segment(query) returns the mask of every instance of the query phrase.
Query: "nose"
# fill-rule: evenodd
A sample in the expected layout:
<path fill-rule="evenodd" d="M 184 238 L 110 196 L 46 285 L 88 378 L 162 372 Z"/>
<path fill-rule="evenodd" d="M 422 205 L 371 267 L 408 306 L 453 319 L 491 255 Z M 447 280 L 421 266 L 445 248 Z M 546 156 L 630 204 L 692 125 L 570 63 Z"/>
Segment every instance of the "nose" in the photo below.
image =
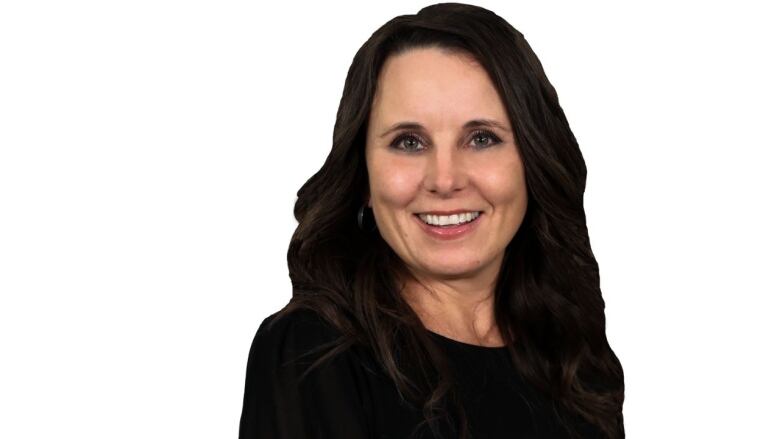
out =
<path fill-rule="evenodd" d="M 460 156 L 457 151 L 457 148 L 434 148 L 433 153 L 428 156 L 429 160 L 427 166 L 424 184 L 425 189 L 430 192 L 438 195 L 447 197 L 464 188 L 468 182 L 468 177 Z"/>

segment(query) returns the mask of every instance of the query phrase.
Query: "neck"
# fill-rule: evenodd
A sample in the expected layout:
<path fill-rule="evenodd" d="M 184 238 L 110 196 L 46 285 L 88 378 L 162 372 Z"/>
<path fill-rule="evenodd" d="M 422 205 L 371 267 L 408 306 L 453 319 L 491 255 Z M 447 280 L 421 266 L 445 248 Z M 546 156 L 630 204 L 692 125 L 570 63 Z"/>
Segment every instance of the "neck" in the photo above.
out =
<path fill-rule="evenodd" d="M 403 298 L 415 312 L 427 329 L 460 341 L 473 344 L 502 346 L 503 342 L 495 322 L 494 302 L 496 276 L 489 282 L 481 282 L 477 279 L 435 280 L 422 278 L 415 274 L 415 279 L 406 282 L 401 292 Z"/>

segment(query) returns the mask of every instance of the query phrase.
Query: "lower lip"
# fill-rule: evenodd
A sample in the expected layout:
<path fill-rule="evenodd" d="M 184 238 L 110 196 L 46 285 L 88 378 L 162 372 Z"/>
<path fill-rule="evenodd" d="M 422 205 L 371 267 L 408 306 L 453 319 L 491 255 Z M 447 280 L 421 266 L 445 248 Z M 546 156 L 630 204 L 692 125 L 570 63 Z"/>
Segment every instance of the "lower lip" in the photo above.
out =
<path fill-rule="evenodd" d="M 424 231 L 435 238 L 443 240 L 450 240 L 457 239 L 468 234 L 475 229 L 478 224 L 483 218 L 484 214 L 480 213 L 478 217 L 470 222 L 456 226 L 449 226 L 443 227 L 426 224 L 416 213 L 414 216 L 418 224 L 420 224 Z"/>

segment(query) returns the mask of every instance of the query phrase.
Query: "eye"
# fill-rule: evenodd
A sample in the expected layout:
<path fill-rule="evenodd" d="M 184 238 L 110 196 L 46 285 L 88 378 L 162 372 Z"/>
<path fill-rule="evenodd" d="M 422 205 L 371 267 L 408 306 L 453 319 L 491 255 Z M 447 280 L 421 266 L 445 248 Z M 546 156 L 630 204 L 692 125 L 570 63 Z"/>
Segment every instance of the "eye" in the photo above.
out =
<path fill-rule="evenodd" d="M 410 132 L 406 132 L 395 138 L 391 144 L 393 148 L 409 152 L 417 152 L 422 151 L 425 142 L 421 137 L 414 133 Z M 502 143 L 502 140 L 492 132 L 488 130 L 478 130 L 473 133 L 471 139 L 476 142 L 474 146 L 478 150 L 490 147 Z"/>
<path fill-rule="evenodd" d="M 484 130 L 479 130 L 474 133 L 472 137 L 475 140 L 480 139 L 484 139 L 484 141 L 479 141 L 475 144 L 477 149 L 481 149 L 489 147 L 498 144 L 502 143 L 502 140 L 490 131 Z M 494 143 L 486 143 L 490 141 Z"/>
<path fill-rule="evenodd" d="M 391 145 L 395 148 L 398 149 L 411 152 L 416 152 L 422 150 L 421 146 L 424 142 L 420 137 L 412 133 L 403 133 L 394 139 Z"/>

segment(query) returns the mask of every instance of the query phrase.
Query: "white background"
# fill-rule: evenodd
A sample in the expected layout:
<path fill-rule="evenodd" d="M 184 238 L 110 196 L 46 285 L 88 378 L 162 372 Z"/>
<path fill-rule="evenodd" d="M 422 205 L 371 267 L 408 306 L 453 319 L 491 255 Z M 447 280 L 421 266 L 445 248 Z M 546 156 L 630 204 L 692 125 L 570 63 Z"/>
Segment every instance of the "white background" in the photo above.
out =
<path fill-rule="evenodd" d="M 6 1 L 0 10 L 0 438 L 221 438 L 237 436 L 248 348 L 261 320 L 287 303 L 291 293 L 286 263 L 287 244 L 296 225 L 292 212 L 296 190 L 320 167 L 328 152 L 345 75 L 356 51 L 374 30 L 396 15 L 416 13 L 426 2 L 316 4 L 219 1 Z M 780 437 L 777 419 L 778 369 L 778 188 L 778 30 L 767 2 L 481 2 L 525 34 L 557 92 L 588 165 L 586 208 L 591 243 L 600 266 L 609 340 L 623 364 L 626 382 L 625 422 L 628 438 Z"/>

